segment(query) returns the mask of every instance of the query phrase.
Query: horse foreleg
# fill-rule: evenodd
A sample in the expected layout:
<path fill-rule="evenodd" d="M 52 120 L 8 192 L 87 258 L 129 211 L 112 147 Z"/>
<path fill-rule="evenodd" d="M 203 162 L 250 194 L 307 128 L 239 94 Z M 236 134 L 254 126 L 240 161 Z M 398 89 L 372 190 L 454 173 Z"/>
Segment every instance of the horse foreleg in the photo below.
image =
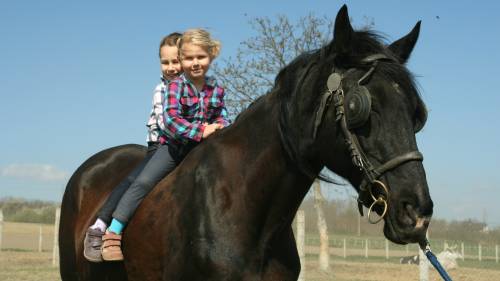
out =
<path fill-rule="evenodd" d="M 297 280 L 301 269 L 300 261 L 296 246 L 295 239 L 291 227 L 290 227 L 283 236 L 275 240 L 270 251 L 270 256 L 264 272 L 262 280 L 269 281 L 275 280 L 286 281 Z"/>

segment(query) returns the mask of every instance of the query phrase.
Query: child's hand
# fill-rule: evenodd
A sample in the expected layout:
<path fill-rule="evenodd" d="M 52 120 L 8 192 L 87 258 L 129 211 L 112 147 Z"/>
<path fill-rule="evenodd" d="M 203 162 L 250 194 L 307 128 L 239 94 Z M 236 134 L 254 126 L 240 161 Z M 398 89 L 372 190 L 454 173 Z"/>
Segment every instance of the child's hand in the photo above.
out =
<path fill-rule="evenodd" d="M 216 130 L 224 128 L 223 127 L 223 125 L 215 123 L 213 124 L 204 123 L 205 127 L 202 138 L 204 139 L 206 138 L 216 131 Z"/>

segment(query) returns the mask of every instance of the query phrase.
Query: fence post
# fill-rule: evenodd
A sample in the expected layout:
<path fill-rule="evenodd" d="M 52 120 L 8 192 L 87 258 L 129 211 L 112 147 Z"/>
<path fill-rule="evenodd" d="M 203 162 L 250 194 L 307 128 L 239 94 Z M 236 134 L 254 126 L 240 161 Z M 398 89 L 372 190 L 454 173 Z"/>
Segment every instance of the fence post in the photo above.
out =
<path fill-rule="evenodd" d="M 343 257 L 345 260 L 346 256 L 346 238 L 344 238 L 343 241 Z"/>
<path fill-rule="evenodd" d="M 329 244 L 328 229 L 325 217 L 324 211 L 324 202 L 325 200 L 321 192 L 320 180 L 315 180 L 313 184 L 314 194 L 314 207 L 316 211 L 317 215 L 317 224 L 320 240 L 319 266 L 320 270 L 327 271 L 329 268 Z"/>
<path fill-rule="evenodd" d="M 0 211 L 0 253 L 2 249 L 2 242 L 3 226 L 3 212 L 1 208 Z"/>
<path fill-rule="evenodd" d="M 305 281 L 305 273 L 306 269 L 305 264 L 305 212 L 302 210 L 298 210 L 296 215 L 297 231 L 297 248 L 301 265 L 301 271 L 298 278 L 299 281 Z"/>
<path fill-rule="evenodd" d="M 478 260 L 481 261 L 482 261 L 482 249 L 481 244 L 478 244 Z"/>
<path fill-rule="evenodd" d="M 498 249 L 498 245 L 495 245 L 495 260 L 497 264 L 499 262 Z"/>
<path fill-rule="evenodd" d="M 428 265 L 427 258 L 423 251 L 419 248 L 419 273 L 420 281 L 429 281 L 429 267 Z"/>
<path fill-rule="evenodd" d="M 387 239 L 385 239 L 385 247 L 386 259 L 389 259 L 389 243 Z"/>
<path fill-rule="evenodd" d="M 39 235 L 38 248 L 38 252 L 42 252 L 42 244 L 43 240 L 42 233 L 43 235 L 42 230 L 42 224 L 39 224 Z"/>
<path fill-rule="evenodd" d="M 419 275 L 420 281 L 429 281 L 429 263 L 427 260 L 427 258 L 423 251 L 419 248 L 418 253 L 419 251 Z M 428 231 L 426 234 L 426 238 L 428 239 Z"/>
<path fill-rule="evenodd" d="M 465 243 L 461 242 L 461 247 L 462 261 L 464 261 L 465 257 L 464 248 L 464 244 Z"/>
<path fill-rule="evenodd" d="M 60 214 L 61 210 L 59 206 L 58 208 L 57 206 L 55 215 L 54 234 L 53 254 L 52 259 L 52 266 L 57 266 L 59 263 L 59 251 L 58 240 L 59 228 Z"/>
<path fill-rule="evenodd" d="M 365 240 L 365 258 L 368 258 L 368 241 L 370 240 L 366 239 Z"/>

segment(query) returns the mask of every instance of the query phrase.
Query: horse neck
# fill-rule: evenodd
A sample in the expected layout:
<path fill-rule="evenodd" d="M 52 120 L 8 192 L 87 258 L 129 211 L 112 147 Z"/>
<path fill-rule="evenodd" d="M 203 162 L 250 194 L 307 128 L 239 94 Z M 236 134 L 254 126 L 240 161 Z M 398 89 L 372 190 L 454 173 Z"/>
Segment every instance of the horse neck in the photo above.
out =
<path fill-rule="evenodd" d="M 279 103 L 275 99 L 275 95 L 269 94 L 246 111 L 232 126 L 225 139 L 239 139 L 238 149 L 243 152 L 239 169 L 242 173 L 243 182 L 236 187 L 239 190 L 233 190 L 234 201 L 243 203 L 245 212 L 244 217 L 238 219 L 246 226 L 254 229 L 248 229 L 249 233 L 256 233 L 265 241 L 278 232 L 290 225 L 299 206 L 312 183 L 312 179 L 302 173 L 286 153 L 281 142 L 278 125 L 279 115 Z"/>

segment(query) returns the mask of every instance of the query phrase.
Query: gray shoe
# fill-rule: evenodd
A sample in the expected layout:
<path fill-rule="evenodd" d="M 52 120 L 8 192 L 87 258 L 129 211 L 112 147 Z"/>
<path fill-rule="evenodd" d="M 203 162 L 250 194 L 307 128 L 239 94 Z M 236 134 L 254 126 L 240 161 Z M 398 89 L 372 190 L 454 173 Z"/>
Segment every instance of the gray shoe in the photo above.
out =
<path fill-rule="evenodd" d="M 84 243 L 84 256 L 88 261 L 93 262 L 102 262 L 103 260 L 101 253 L 101 247 L 103 243 L 102 241 L 102 237 L 105 233 L 97 229 L 88 228 L 88 229 L 85 236 Z"/>

